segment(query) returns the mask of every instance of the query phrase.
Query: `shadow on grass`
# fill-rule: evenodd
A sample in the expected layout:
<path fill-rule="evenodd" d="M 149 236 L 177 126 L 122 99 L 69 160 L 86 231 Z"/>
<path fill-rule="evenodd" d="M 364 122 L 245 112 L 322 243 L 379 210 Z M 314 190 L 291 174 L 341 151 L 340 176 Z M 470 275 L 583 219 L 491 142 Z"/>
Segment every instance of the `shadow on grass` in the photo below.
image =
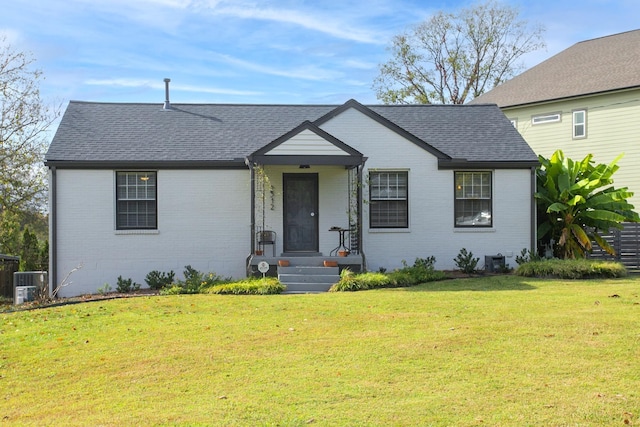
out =
<path fill-rule="evenodd" d="M 490 276 L 484 276 L 464 278 L 448 279 L 440 281 L 429 282 L 413 287 L 403 289 L 409 292 L 430 292 L 453 291 L 505 291 L 520 290 L 524 291 L 537 289 L 536 286 L 531 285 L 532 278 L 523 277 L 512 275 L 494 275 Z"/>

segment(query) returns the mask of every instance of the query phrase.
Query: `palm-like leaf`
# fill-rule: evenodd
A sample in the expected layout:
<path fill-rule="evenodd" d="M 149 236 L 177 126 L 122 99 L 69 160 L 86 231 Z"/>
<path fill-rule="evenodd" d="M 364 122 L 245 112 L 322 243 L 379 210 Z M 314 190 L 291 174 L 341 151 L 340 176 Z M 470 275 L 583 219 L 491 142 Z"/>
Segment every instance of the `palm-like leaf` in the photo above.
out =
<path fill-rule="evenodd" d="M 612 176 L 620 168 L 617 164 L 622 155 L 615 158 L 611 163 L 594 165 L 593 156 L 589 154 L 579 161 L 566 158 L 561 150 L 557 150 L 549 159 L 539 156 L 540 166 L 537 172 L 537 191 L 534 195 L 541 212 L 547 213 L 538 227 L 538 238 L 557 241 L 556 253 L 566 258 L 583 257 L 592 250 L 593 241 L 610 254 L 614 251 L 598 233 L 599 230 L 606 232 L 612 228 L 621 228 L 621 223 L 625 221 L 639 222 L 640 218 L 633 206 L 626 200 L 634 195 L 626 188 L 614 189 Z"/>

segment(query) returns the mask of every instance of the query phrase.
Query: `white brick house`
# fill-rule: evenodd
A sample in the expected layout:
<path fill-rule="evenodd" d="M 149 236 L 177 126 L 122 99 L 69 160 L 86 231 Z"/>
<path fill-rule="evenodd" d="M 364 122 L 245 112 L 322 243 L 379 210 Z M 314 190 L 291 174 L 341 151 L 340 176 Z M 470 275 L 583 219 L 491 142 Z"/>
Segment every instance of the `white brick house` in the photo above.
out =
<path fill-rule="evenodd" d="M 455 269 L 454 258 L 463 246 L 479 257 L 501 253 L 513 267 L 515 254 L 535 246 L 533 197 L 537 157 L 496 106 L 424 105 L 400 106 L 364 106 L 352 100 L 342 105 L 289 105 L 125 104 L 70 102 L 44 161 L 50 171 L 50 282 L 55 285 L 77 264 L 83 267 L 72 275 L 73 285 L 63 289 L 61 296 L 93 293 L 106 282 L 113 286 L 119 275 L 143 284 L 147 272 L 175 270 L 178 277 L 186 264 L 202 271 L 240 278 L 255 270 L 258 260 L 274 261 L 283 257 L 333 258 L 340 234 L 331 228 L 344 228 L 345 246 L 352 251 L 340 264 L 370 270 L 393 269 L 418 257 L 436 256 L 436 269 Z M 255 234 L 264 229 L 276 232 L 275 247 L 259 245 Z M 268 177 L 268 190 L 260 191 L 263 176 Z M 255 256 L 255 249 L 265 249 L 264 255 Z"/>

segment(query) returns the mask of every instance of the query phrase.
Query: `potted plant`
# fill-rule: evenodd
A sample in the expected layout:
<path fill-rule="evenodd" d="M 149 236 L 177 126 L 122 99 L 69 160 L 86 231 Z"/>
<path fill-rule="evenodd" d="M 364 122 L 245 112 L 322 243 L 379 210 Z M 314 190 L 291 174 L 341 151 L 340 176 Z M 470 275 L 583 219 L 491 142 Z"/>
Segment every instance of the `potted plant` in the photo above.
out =
<path fill-rule="evenodd" d="M 349 252 L 348 250 L 340 250 L 339 252 L 338 250 L 338 255 L 342 257 L 344 257 L 348 256 Z"/>
<path fill-rule="evenodd" d="M 338 266 L 338 262 L 334 260 L 324 260 L 324 267 L 336 267 Z"/>
<path fill-rule="evenodd" d="M 263 255 L 263 250 L 259 249 L 256 249 L 255 251 L 255 255 L 259 256 Z"/>
<path fill-rule="evenodd" d="M 279 260 L 278 261 L 278 265 L 281 267 L 288 267 L 290 265 L 290 261 L 289 260 L 281 259 Z"/>

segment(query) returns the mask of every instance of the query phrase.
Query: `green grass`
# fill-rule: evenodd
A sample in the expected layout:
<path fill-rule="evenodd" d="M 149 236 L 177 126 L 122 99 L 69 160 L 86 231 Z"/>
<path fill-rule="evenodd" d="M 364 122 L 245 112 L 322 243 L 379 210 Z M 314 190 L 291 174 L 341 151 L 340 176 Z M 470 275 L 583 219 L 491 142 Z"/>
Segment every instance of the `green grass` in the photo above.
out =
<path fill-rule="evenodd" d="M 352 426 L 499 425 L 503 426 L 544 425 L 598 426 L 640 424 L 640 278 L 582 281 L 540 280 L 510 275 L 434 282 L 415 287 L 349 293 L 249 296 L 219 295 L 183 295 L 119 299 L 0 314 L 0 420 L 6 425 L 101 425 Z"/>

